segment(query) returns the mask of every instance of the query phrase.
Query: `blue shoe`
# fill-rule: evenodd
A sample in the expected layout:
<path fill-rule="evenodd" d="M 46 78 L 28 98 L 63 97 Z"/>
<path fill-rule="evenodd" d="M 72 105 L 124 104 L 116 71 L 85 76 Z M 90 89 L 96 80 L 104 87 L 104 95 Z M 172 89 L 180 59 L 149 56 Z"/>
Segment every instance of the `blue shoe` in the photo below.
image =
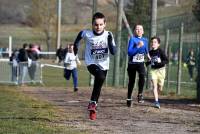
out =
<path fill-rule="evenodd" d="M 158 101 L 155 101 L 154 103 L 154 107 L 160 109 L 160 105 Z"/>

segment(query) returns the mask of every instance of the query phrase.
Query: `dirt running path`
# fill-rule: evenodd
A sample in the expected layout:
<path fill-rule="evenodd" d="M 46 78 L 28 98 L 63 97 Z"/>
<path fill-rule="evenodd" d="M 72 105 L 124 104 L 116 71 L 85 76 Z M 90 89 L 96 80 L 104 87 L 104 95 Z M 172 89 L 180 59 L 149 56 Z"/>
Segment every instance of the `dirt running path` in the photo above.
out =
<path fill-rule="evenodd" d="M 156 109 L 152 107 L 152 99 L 146 99 L 144 104 L 138 104 L 134 99 L 134 105 L 130 108 L 126 107 L 126 90 L 112 89 L 103 89 L 100 101 L 98 107 L 97 120 L 93 121 L 89 120 L 88 117 L 87 107 L 91 92 L 90 88 L 81 89 L 75 94 L 72 89 L 53 88 L 37 87 L 24 87 L 20 89 L 25 93 L 31 96 L 47 101 L 56 106 L 62 109 L 66 113 L 71 116 L 66 120 L 62 120 L 61 122 L 74 127 L 81 130 L 89 130 L 93 134 L 161 134 L 159 133 L 166 134 L 200 134 L 200 104 L 195 104 L 187 100 L 181 100 L 177 101 L 168 99 L 163 97 L 161 101 L 161 109 Z"/>

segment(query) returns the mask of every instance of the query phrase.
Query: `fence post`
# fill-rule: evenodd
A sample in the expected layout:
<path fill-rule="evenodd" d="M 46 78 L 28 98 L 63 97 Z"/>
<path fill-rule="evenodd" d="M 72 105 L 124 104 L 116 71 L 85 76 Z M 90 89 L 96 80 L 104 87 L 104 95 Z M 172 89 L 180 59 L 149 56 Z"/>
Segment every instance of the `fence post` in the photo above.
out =
<path fill-rule="evenodd" d="M 170 60 L 170 53 L 171 49 L 170 51 L 171 48 L 169 46 L 169 29 L 166 30 L 165 41 L 165 54 L 168 55 L 168 59 Z M 169 88 L 169 80 L 170 76 L 169 78 L 170 73 L 169 75 L 170 70 L 169 72 L 169 67 L 170 67 L 168 63 L 167 68 L 167 91 Z"/>
<path fill-rule="evenodd" d="M 9 57 L 11 57 L 12 51 L 12 36 L 9 36 Z"/>
<path fill-rule="evenodd" d="M 200 45 L 199 47 L 199 52 L 198 56 L 199 54 L 198 59 L 198 66 L 197 71 L 198 69 L 197 82 L 197 100 L 200 104 Z"/>
<path fill-rule="evenodd" d="M 157 32 L 157 0 L 151 0 L 151 22 L 150 26 L 151 24 L 150 29 L 150 38 L 154 36 L 156 36 Z M 151 84 L 149 83 L 151 83 L 149 78 L 149 74 L 150 68 L 148 65 L 147 69 L 146 82 L 146 89 L 149 89 Z"/>
<path fill-rule="evenodd" d="M 117 49 L 116 56 L 114 58 L 114 80 L 113 82 L 115 87 L 118 87 L 119 85 L 120 69 L 119 67 L 120 57 L 121 41 L 121 36 L 122 22 L 122 18 L 123 6 L 123 2 L 125 1 L 121 0 L 118 0 L 117 13 L 117 26 L 116 30 L 117 34 L 116 39 L 117 45 Z"/>
<path fill-rule="evenodd" d="M 125 88 L 127 85 L 127 74 L 128 60 L 128 55 L 126 55 L 125 63 L 124 72 L 124 76 L 123 87 Z M 127 42 L 127 47 L 128 49 L 128 45 L 130 37 L 128 37 Z"/>
<path fill-rule="evenodd" d="M 178 54 L 179 58 L 177 59 L 179 59 L 178 64 L 178 73 L 177 78 L 178 76 L 177 81 L 177 90 L 176 92 L 179 96 L 181 92 L 180 93 L 181 79 L 181 75 L 182 71 L 181 73 L 182 65 L 182 52 L 183 38 L 184 24 L 182 21 L 181 25 L 179 39 L 179 53 Z"/>
<path fill-rule="evenodd" d="M 57 36 L 57 49 L 59 49 L 61 44 L 61 31 L 60 33 L 61 25 L 61 18 L 62 14 L 61 16 L 62 10 L 61 12 L 62 8 L 62 0 L 57 0 L 57 34 L 56 32 Z"/>
<path fill-rule="evenodd" d="M 171 56 L 170 58 L 171 50 L 171 46 L 168 46 L 168 56 L 169 62 L 167 66 L 167 90 L 169 90 L 169 85 L 170 81 L 169 83 L 170 79 L 170 60 Z"/>
<path fill-rule="evenodd" d="M 168 54 L 169 40 L 169 29 L 166 30 L 165 41 L 165 49 L 164 47 L 165 51 L 165 54 Z"/>

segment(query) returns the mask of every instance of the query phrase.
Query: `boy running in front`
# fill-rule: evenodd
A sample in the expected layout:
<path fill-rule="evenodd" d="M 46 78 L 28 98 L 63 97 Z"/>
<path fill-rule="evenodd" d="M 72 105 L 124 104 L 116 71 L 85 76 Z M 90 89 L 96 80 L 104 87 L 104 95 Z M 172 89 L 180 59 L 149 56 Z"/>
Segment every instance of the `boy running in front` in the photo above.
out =
<path fill-rule="evenodd" d="M 151 59 L 151 63 L 150 61 L 151 66 L 150 75 L 151 75 L 151 79 L 153 87 L 153 92 L 155 101 L 154 103 L 154 107 L 159 108 L 160 108 L 160 106 L 158 98 L 158 92 L 162 91 L 163 85 L 164 85 L 165 73 L 165 66 L 168 62 L 168 59 L 164 52 L 160 47 L 160 38 L 158 37 L 152 37 L 151 40 L 151 44 L 152 50 L 149 51 L 149 52 Z"/>
<path fill-rule="evenodd" d="M 107 70 L 109 70 L 109 54 L 110 52 L 113 56 L 115 54 L 116 50 L 116 48 L 113 36 L 111 32 L 105 30 L 106 24 L 106 19 L 105 17 L 102 13 L 98 12 L 93 15 L 92 22 L 92 30 L 82 30 L 78 35 L 74 43 L 74 53 L 77 54 L 78 50 L 79 43 L 81 39 L 85 39 L 84 40 L 86 44 L 85 53 L 85 62 L 87 66 L 88 71 L 94 76 L 94 82 L 93 89 L 90 101 L 88 107 L 88 111 L 90 111 L 90 119 L 95 121 L 96 117 L 96 109 L 101 90 L 102 87 L 107 74 Z"/>

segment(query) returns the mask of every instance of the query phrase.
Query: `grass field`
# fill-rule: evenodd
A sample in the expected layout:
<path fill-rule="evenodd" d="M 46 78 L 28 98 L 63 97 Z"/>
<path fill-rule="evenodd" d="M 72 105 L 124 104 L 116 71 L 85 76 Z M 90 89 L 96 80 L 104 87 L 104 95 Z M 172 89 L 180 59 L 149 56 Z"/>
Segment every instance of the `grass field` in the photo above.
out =
<path fill-rule="evenodd" d="M 51 105 L 47 103 L 42 102 L 36 99 L 28 97 L 25 95 L 16 90 L 20 90 L 16 87 L 12 86 L 0 86 L 0 133 L 3 134 L 7 133 L 18 134 L 39 134 L 46 133 L 50 134 L 61 133 L 80 134 L 87 133 L 85 132 L 81 132 L 77 130 L 69 128 L 68 126 L 59 123 L 58 120 L 66 120 L 64 119 L 70 116 L 68 115 L 62 115 L 60 114 L 58 109 L 55 108 Z"/>
<path fill-rule="evenodd" d="M 43 83 L 39 86 L 52 87 L 58 87 L 69 88 L 73 87 L 73 81 L 71 77 L 71 79 L 67 81 L 64 77 L 64 69 L 55 67 L 44 66 L 42 69 L 42 81 Z M 193 81 L 190 81 L 190 80 L 187 68 L 187 67 L 182 66 L 181 85 L 181 95 L 194 98 L 196 97 L 196 83 L 195 79 L 196 77 L 197 71 L 198 70 L 194 69 L 194 77 Z M 170 64 L 169 80 L 170 80 L 168 89 L 167 87 L 167 81 L 165 81 L 164 93 L 166 94 L 171 93 L 176 94 L 177 84 L 176 85 L 177 77 L 177 65 Z M 89 78 L 89 73 L 85 65 L 84 66 L 84 61 L 82 61 L 82 65 L 78 67 L 78 86 L 81 87 L 88 87 L 90 79 Z M 2 66 L 0 78 L 1 81 L 7 78 L 6 80 L 9 81 L 11 76 L 10 71 L 10 65 L 6 63 L 6 66 Z M 120 69 L 120 86 L 116 87 L 118 88 L 127 88 L 128 82 L 128 78 L 125 79 L 124 75 L 127 73 L 123 65 Z M 106 81 L 104 84 L 104 86 L 112 87 L 113 85 L 113 78 L 114 80 L 113 71 L 113 64 L 111 64 L 111 67 L 108 73 Z M 54 65 L 58 65 L 52 60 L 47 60 L 41 59 L 41 62 Z M 40 80 L 40 73 L 37 73 L 37 80 Z M 32 86 L 38 86 L 38 83 L 37 85 L 29 84 L 27 85 Z M 137 90 L 137 80 L 136 83 L 135 87 Z M 28 73 L 27 75 L 27 81 L 29 78 Z M 124 83 L 125 81 L 125 85 L 123 85 Z"/>
<path fill-rule="evenodd" d="M 72 77 L 71 75 L 71 79 L 69 81 L 65 80 L 64 75 L 63 77 L 64 73 L 64 70 L 60 68 L 52 67 L 54 68 L 50 67 L 44 67 L 43 70 L 43 84 L 48 87 L 52 87 L 50 86 L 56 87 L 54 86 L 63 87 L 71 87 L 73 86 Z M 88 86 L 89 82 L 89 74 L 85 65 L 80 65 L 82 66 L 78 66 L 78 85 L 81 86 Z M 84 64 L 83 60 L 82 63 L 83 64 Z M 49 63 L 52 64 L 54 63 Z"/>
<path fill-rule="evenodd" d="M 73 87 L 72 79 L 71 79 L 68 81 L 65 80 L 63 76 L 63 70 L 64 69 L 47 67 L 43 69 L 43 81 L 45 86 L 49 87 L 53 86 L 53 87 L 57 86 L 58 87 Z M 181 95 L 187 97 L 191 98 L 195 98 L 196 96 L 196 84 L 195 79 L 191 82 L 189 78 L 187 67 L 182 67 L 182 74 L 181 81 L 186 83 L 182 83 L 181 86 Z M 176 82 L 177 78 L 177 65 L 170 65 L 170 81 L 174 81 L 169 83 L 169 89 L 167 89 L 167 84 L 165 81 L 164 94 L 168 95 L 169 93 L 176 94 L 176 90 L 177 86 Z M 87 69 L 84 64 L 79 67 L 78 68 L 78 76 L 79 86 L 81 87 L 85 87 L 89 86 L 89 73 Z M 113 76 L 112 74 L 113 70 L 114 69 L 110 69 L 108 72 L 107 82 L 107 86 L 112 86 Z M 121 88 L 123 84 L 124 79 L 123 78 L 124 73 L 122 71 L 121 74 L 120 79 L 120 83 L 121 85 L 117 88 Z M 196 76 L 196 68 L 194 71 L 194 79 Z M 84 63 L 84 61 L 81 62 Z M 136 87 L 137 89 L 137 84 Z"/>

